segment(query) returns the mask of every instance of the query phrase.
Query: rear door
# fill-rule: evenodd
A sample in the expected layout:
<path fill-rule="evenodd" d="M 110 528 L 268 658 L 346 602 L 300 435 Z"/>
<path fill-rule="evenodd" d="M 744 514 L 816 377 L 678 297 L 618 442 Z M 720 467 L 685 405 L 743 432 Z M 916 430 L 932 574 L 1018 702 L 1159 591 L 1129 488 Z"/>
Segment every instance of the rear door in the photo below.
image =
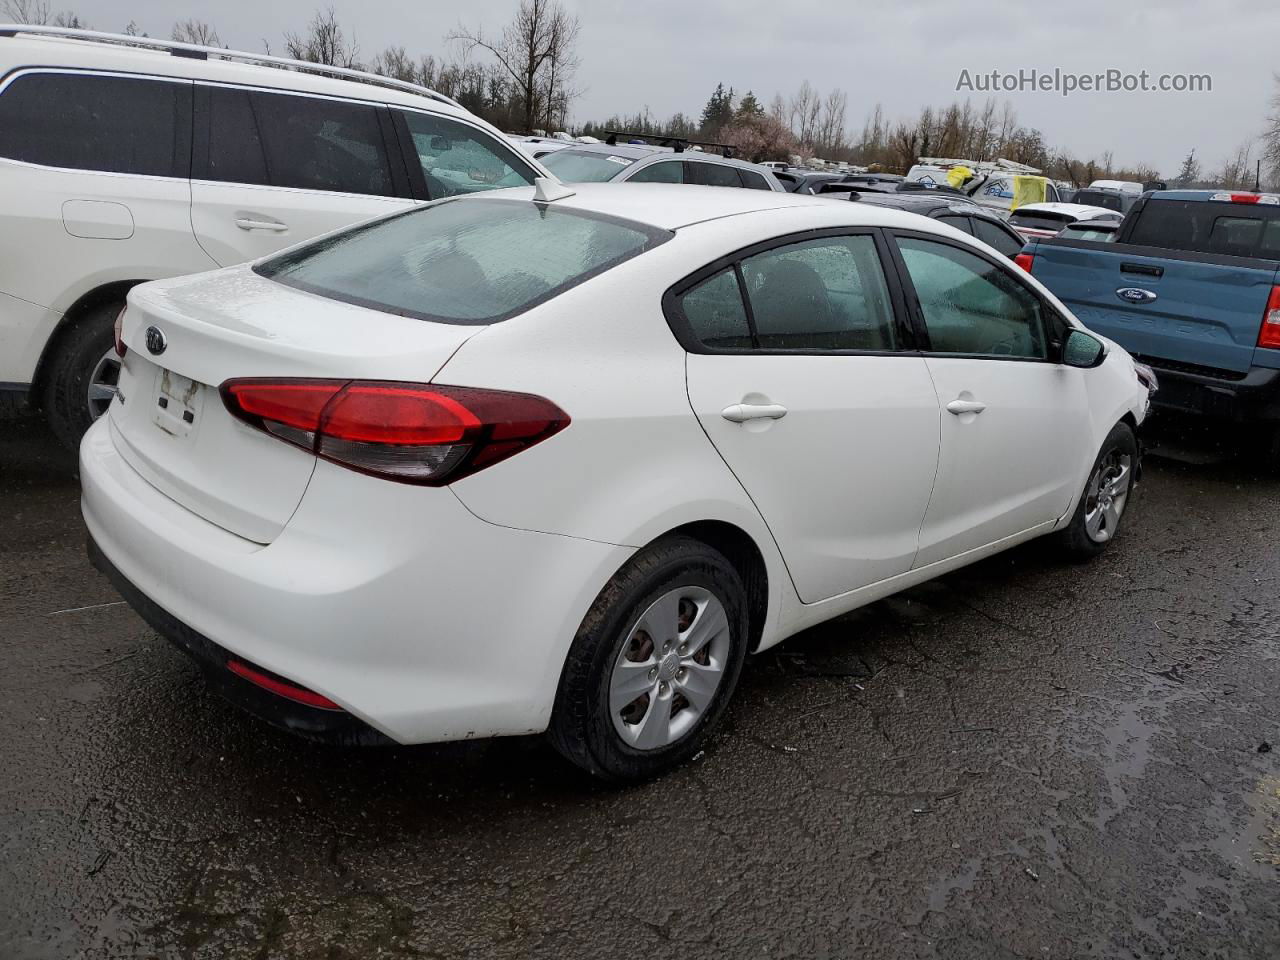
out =
<path fill-rule="evenodd" d="M 372 103 L 202 83 L 197 85 L 191 194 L 191 225 L 200 244 L 220 266 L 257 258 L 311 237 L 411 205 L 408 178 L 387 108 Z"/>
<path fill-rule="evenodd" d="M 881 264 L 883 241 L 875 231 L 840 231 L 774 241 L 748 250 L 740 260 L 702 269 L 667 297 L 667 313 L 688 351 L 687 378 L 690 402 L 708 436 L 756 504 L 777 541 L 801 600 L 811 603 L 906 572 L 912 565 L 938 462 L 939 405 L 924 361 L 903 324 L 900 301 Z"/>
<path fill-rule="evenodd" d="M 1136 354 L 1156 362 L 1169 361 L 1243 375 L 1252 365 L 1261 322 L 1273 287 L 1277 282 L 1277 262 L 1280 258 L 1280 206 L 1200 200 L 1151 199 L 1131 215 L 1137 218 L 1125 243 L 1101 245 L 1079 241 L 1049 241 L 1040 243 L 1033 270 L 1036 277 L 1061 296 L 1084 323 Z"/>
<path fill-rule="evenodd" d="M 985 546 L 1060 517 L 1069 508 L 1081 463 L 1089 458 L 1090 416 L 1082 371 L 1055 362 L 1062 334 L 1061 322 L 1005 261 L 1000 263 L 970 247 L 935 236 L 899 233 L 896 240 L 909 301 L 926 348 L 926 363 L 941 404 L 941 446 L 936 483 L 921 530 L 916 566 L 924 566 Z"/>

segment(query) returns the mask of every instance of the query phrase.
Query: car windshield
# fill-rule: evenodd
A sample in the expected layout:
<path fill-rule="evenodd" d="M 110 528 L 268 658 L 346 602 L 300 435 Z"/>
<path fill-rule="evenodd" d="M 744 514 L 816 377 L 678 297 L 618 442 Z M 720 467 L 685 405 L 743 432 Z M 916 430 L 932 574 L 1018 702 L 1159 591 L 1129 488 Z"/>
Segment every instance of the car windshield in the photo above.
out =
<path fill-rule="evenodd" d="M 562 150 L 543 158 L 542 163 L 564 183 L 592 182 L 605 182 L 615 178 L 635 161 L 631 158 L 601 152 L 589 151 Z"/>
<path fill-rule="evenodd" d="M 394 314 L 447 323 L 486 324 L 502 321 L 552 298 L 578 284 L 670 239 L 669 232 L 626 220 L 525 201 L 473 197 L 421 207 L 339 233 L 255 265 L 257 274 L 314 294 Z"/>

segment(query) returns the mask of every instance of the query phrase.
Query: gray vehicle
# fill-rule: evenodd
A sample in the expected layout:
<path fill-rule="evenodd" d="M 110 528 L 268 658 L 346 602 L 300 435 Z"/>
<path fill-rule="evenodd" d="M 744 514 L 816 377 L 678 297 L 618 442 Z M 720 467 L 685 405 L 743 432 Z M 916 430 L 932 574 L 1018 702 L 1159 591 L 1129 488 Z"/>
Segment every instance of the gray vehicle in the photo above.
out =
<path fill-rule="evenodd" d="M 783 192 L 783 188 L 767 168 L 743 161 L 706 152 L 639 143 L 620 144 L 579 145 L 544 156 L 539 160 L 563 182 L 656 182 L 738 187 Z"/>

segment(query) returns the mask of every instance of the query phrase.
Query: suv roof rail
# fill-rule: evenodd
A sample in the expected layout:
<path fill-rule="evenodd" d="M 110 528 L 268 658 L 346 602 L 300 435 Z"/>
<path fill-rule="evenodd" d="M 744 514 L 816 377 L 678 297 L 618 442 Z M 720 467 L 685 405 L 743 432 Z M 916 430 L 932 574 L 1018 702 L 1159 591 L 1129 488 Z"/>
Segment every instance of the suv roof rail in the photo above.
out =
<path fill-rule="evenodd" d="M 657 140 L 659 146 L 670 147 L 677 153 L 683 153 L 688 146 L 712 147 L 719 151 L 724 158 L 733 158 L 733 145 L 707 141 L 696 140 L 684 137 L 615 131 L 606 131 L 606 138 L 605 143 L 610 146 L 617 146 L 619 136 L 642 140 L 646 142 Z"/>
<path fill-rule="evenodd" d="M 207 60 L 212 56 L 226 60 L 284 68 L 342 79 L 348 79 L 425 96 L 461 109 L 466 109 L 454 99 L 424 86 L 352 68 L 315 63 L 287 58 L 154 38 L 44 25 L 0 24 L 0 38 L 24 34 L 55 37 L 165 51 L 176 57 Z"/>

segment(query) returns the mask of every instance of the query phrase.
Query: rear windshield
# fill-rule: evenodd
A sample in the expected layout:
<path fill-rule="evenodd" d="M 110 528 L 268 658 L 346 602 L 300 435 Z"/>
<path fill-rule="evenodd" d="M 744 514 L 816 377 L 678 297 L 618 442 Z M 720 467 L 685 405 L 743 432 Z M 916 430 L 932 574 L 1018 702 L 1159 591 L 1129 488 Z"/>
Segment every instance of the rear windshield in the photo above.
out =
<path fill-rule="evenodd" d="M 1087 189 L 1083 189 L 1076 192 L 1072 201 L 1075 203 L 1107 209 L 1124 213 L 1126 206 L 1125 199 L 1119 194 Z"/>
<path fill-rule="evenodd" d="M 569 183 L 586 182 L 602 182 L 612 180 L 634 162 L 632 158 L 596 152 L 582 152 L 571 150 L 561 150 L 542 159 L 543 164 L 563 182 Z"/>
<path fill-rule="evenodd" d="M 1059 238 L 1068 239 L 1108 242 L 1114 240 L 1116 231 L 1099 229 L 1095 227 L 1083 227 L 1072 225 L 1063 229 L 1059 234 Z"/>
<path fill-rule="evenodd" d="M 1280 258 L 1280 207 L 1212 201 L 1150 199 L 1142 209 L 1128 239 L 1131 244 L 1220 255 L 1275 260 Z"/>
<path fill-rule="evenodd" d="M 470 198 L 440 202 L 348 230 L 257 264 L 253 269 L 262 276 L 325 297 L 409 317 L 456 324 L 487 324 L 505 320 L 552 298 L 578 284 L 670 239 L 671 233 L 634 222 L 524 201 Z"/>
<path fill-rule="evenodd" d="M 1032 212 L 1016 212 L 1010 215 L 1008 221 L 1011 226 L 1047 230 L 1059 230 L 1068 223 L 1073 222 L 1076 218 L 1068 214 L 1045 211 L 1036 211 Z"/>

